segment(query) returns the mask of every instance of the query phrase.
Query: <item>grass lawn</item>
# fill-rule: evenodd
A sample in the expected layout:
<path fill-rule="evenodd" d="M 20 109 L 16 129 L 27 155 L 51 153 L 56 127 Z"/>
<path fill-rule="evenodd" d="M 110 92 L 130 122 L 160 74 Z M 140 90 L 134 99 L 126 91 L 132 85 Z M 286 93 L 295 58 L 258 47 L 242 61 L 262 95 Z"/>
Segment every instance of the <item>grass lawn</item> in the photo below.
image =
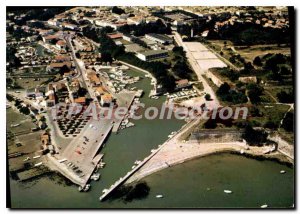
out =
<path fill-rule="evenodd" d="M 236 51 L 243 57 L 248 61 L 254 62 L 253 61 L 256 56 L 263 56 L 268 53 L 273 53 L 271 54 L 280 53 L 286 55 L 290 55 L 290 47 L 279 47 L 276 45 L 253 45 L 255 46 L 245 47 L 235 47 Z"/>
<path fill-rule="evenodd" d="M 292 86 L 270 86 L 268 87 L 264 87 L 264 90 L 268 93 L 266 94 L 271 94 L 278 102 L 277 93 L 278 93 L 283 90 L 284 91 L 288 92 L 288 91 L 292 89 Z"/>
<path fill-rule="evenodd" d="M 44 82 L 50 78 L 39 78 L 39 79 L 35 81 L 35 78 L 23 78 L 21 79 L 17 78 L 15 79 L 18 85 L 25 89 L 35 88 L 36 86 L 40 85 Z"/>
<path fill-rule="evenodd" d="M 265 123 L 270 120 L 271 121 L 278 125 L 279 125 L 285 114 L 288 110 L 290 108 L 288 105 L 276 104 L 270 104 L 268 105 L 260 105 L 258 106 L 259 110 L 262 114 L 262 116 L 260 117 L 254 117 L 250 118 L 250 122 L 251 121 L 257 126 L 264 126 Z"/>

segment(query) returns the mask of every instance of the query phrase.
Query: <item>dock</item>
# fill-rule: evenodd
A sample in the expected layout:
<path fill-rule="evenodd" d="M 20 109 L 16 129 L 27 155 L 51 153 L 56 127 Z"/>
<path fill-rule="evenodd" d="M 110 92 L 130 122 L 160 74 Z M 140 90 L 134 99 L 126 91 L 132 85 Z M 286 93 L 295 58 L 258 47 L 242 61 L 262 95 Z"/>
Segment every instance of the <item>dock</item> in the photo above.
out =
<path fill-rule="evenodd" d="M 136 97 L 136 92 L 128 91 L 130 92 L 122 92 L 118 94 L 114 95 L 116 96 L 118 101 L 120 102 L 119 107 L 126 107 L 127 109 L 127 110 L 122 119 L 113 121 L 115 122 L 113 128 L 112 127 L 112 132 L 116 133 L 118 130 L 125 116 L 128 112 L 133 102 L 135 97 Z"/>
<path fill-rule="evenodd" d="M 50 171 L 45 167 L 41 166 L 42 167 L 34 167 L 30 169 L 22 171 L 22 172 L 17 173 L 17 175 L 20 181 L 23 181 L 31 179 L 37 177 L 46 173 Z"/>

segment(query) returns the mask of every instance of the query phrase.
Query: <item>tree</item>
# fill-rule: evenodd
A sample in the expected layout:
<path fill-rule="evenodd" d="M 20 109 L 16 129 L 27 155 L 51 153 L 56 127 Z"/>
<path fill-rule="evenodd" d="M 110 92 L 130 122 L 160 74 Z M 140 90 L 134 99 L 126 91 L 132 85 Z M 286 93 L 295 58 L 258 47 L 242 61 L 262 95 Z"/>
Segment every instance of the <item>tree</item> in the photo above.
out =
<path fill-rule="evenodd" d="M 260 86 L 256 84 L 252 83 L 251 83 L 246 86 L 246 87 L 248 91 L 248 96 L 250 100 L 253 104 L 255 104 L 261 101 L 260 95 L 261 96 L 263 92 L 263 88 Z"/>
<path fill-rule="evenodd" d="M 291 90 L 288 92 L 282 90 L 282 92 L 281 90 L 278 94 L 277 92 L 277 97 L 279 101 L 279 102 L 284 103 L 293 103 L 294 101 L 294 94 L 293 90 Z"/>
<path fill-rule="evenodd" d="M 286 62 L 286 57 L 282 54 L 275 54 L 273 55 L 266 60 L 265 67 L 266 69 L 270 69 L 272 70 L 276 67 L 277 67 L 278 64 L 285 64 Z"/>
<path fill-rule="evenodd" d="M 107 52 L 103 52 L 102 54 L 101 52 L 101 61 L 104 62 L 112 62 L 112 58 L 111 54 Z"/>
<path fill-rule="evenodd" d="M 252 117 L 261 117 L 262 115 L 262 114 L 259 109 L 258 107 L 254 106 L 253 105 L 250 109 L 250 113 Z"/>
<path fill-rule="evenodd" d="M 211 100 L 211 95 L 210 94 L 206 94 L 205 97 L 206 100 L 209 101 Z"/>
<path fill-rule="evenodd" d="M 258 56 L 254 58 L 256 59 L 253 60 L 253 64 L 257 66 L 262 66 L 261 58 Z"/>
<path fill-rule="evenodd" d="M 288 112 L 283 120 L 282 127 L 285 131 L 292 132 L 293 132 L 294 128 L 294 113 L 290 112 Z"/>
<path fill-rule="evenodd" d="M 173 52 L 181 54 L 184 53 L 183 47 L 179 46 L 175 46 L 172 50 Z"/>
<path fill-rule="evenodd" d="M 21 107 L 19 110 L 20 112 L 26 115 L 29 115 L 30 113 L 30 111 L 28 107 Z"/>
<path fill-rule="evenodd" d="M 82 87 L 80 87 L 77 93 L 78 93 L 78 96 L 81 97 L 85 96 L 87 92 L 87 89 Z"/>
<path fill-rule="evenodd" d="M 112 9 L 112 13 L 119 14 L 120 15 L 126 12 L 122 9 L 116 6 L 115 5 Z"/>
<path fill-rule="evenodd" d="M 64 73 L 68 72 L 70 70 L 67 65 L 64 65 L 60 68 L 59 73 L 60 75 L 64 75 Z"/>
<path fill-rule="evenodd" d="M 247 70 L 252 70 L 254 68 L 251 62 L 246 62 L 248 63 L 244 63 L 244 69 Z"/>
<path fill-rule="evenodd" d="M 270 119 L 264 124 L 265 129 L 266 128 L 273 129 L 274 130 L 278 128 L 278 124 L 277 124 L 273 121 Z"/>
<path fill-rule="evenodd" d="M 230 89 L 230 87 L 228 83 L 226 82 L 222 84 L 219 88 L 216 93 L 221 96 L 222 95 L 228 94 Z"/>
<path fill-rule="evenodd" d="M 255 130 L 251 125 L 247 125 L 244 132 L 242 136 L 247 142 L 249 145 L 256 146 L 261 146 L 267 141 L 267 137 L 268 135 L 265 131 L 261 130 Z"/>

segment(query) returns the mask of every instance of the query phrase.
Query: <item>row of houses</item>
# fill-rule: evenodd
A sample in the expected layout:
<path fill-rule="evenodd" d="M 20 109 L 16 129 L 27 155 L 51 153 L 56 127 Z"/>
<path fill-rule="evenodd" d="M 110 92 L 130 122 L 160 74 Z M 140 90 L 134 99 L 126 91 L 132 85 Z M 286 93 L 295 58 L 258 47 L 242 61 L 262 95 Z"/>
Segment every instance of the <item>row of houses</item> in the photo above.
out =
<path fill-rule="evenodd" d="M 106 90 L 102 82 L 96 72 L 92 69 L 88 69 L 86 72 L 86 76 L 94 91 L 96 97 L 100 98 L 100 102 L 101 106 L 105 107 L 113 105 L 114 99 L 112 95 Z"/>

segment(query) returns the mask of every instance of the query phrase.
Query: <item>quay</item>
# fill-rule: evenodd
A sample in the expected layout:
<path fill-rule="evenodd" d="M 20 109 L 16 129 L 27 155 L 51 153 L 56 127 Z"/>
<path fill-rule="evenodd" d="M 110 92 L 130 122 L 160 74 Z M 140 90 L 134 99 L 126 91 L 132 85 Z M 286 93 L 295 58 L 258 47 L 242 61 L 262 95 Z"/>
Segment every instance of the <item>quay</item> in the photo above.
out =
<path fill-rule="evenodd" d="M 133 92 L 129 91 L 127 92 L 123 92 L 114 95 L 118 101 L 118 107 L 125 107 L 127 110 L 122 119 L 116 120 L 115 118 L 114 123 L 114 125 L 112 129 L 113 134 L 114 133 L 118 132 L 119 127 L 125 116 L 128 112 L 133 102 L 135 97 L 136 97 L 136 92 Z"/>
<path fill-rule="evenodd" d="M 53 168 L 57 170 L 62 174 L 69 179 L 74 183 L 82 187 L 86 185 L 95 169 L 102 158 L 104 154 L 97 154 L 105 142 L 111 131 L 113 126 L 112 120 L 101 120 L 97 121 L 90 122 L 82 133 L 76 138 L 72 140 L 62 153 L 58 154 L 53 157 L 48 156 L 48 159 Z M 63 163 L 58 161 L 63 159 L 67 159 Z M 85 136 L 89 140 L 85 141 Z"/>

